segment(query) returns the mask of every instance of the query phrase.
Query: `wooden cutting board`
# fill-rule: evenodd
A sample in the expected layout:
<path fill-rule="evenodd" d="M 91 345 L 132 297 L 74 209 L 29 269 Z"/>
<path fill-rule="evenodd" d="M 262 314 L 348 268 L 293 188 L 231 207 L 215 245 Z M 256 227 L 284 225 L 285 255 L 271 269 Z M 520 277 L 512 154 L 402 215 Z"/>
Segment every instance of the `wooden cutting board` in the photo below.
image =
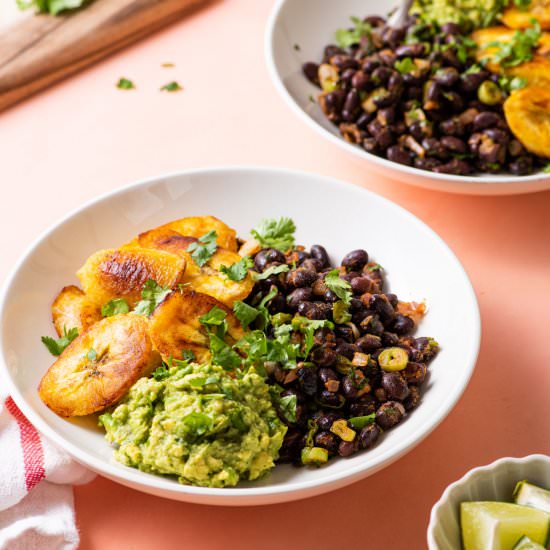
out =
<path fill-rule="evenodd" d="M 4 30 L 0 37 L 0 112 L 34 93 L 91 64 L 173 21 L 197 7 L 211 2 L 211 0 L 96 0 L 81 10 L 56 17 L 48 15 L 35 15 L 24 18 L 18 23 Z"/>

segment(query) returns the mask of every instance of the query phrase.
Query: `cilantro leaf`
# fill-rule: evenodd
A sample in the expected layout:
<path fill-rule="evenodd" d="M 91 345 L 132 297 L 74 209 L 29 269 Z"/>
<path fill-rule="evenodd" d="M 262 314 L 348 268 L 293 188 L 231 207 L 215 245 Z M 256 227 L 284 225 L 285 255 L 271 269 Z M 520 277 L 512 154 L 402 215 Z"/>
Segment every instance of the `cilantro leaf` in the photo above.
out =
<path fill-rule="evenodd" d="M 397 71 L 402 74 L 407 74 L 411 73 L 417 69 L 417 65 L 414 62 L 410 57 L 405 57 L 404 59 L 395 61 L 394 66 Z"/>
<path fill-rule="evenodd" d="M 183 88 L 177 81 L 173 81 L 165 85 L 160 88 L 161 91 L 175 92 L 183 90 Z"/>
<path fill-rule="evenodd" d="M 242 301 L 236 301 L 233 307 L 233 311 L 235 315 L 240 322 L 245 330 L 260 314 L 260 310 Z"/>
<path fill-rule="evenodd" d="M 64 327 L 63 336 L 57 340 L 48 336 L 41 337 L 41 340 L 46 347 L 50 352 L 53 356 L 59 356 L 66 348 L 78 335 L 78 328 L 72 328 L 68 330 Z"/>
<path fill-rule="evenodd" d="M 117 83 L 117 88 L 124 90 L 134 89 L 136 88 L 134 84 L 131 80 L 121 77 Z"/>
<path fill-rule="evenodd" d="M 125 299 L 119 298 L 111 300 L 102 306 L 101 311 L 103 317 L 107 317 L 119 314 L 123 314 L 128 313 L 130 309 L 128 304 Z"/>
<path fill-rule="evenodd" d="M 255 330 L 247 334 L 235 344 L 235 347 L 245 353 L 248 359 L 254 361 L 254 360 L 262 362 L 267 353 L 267 339 L 265 333 L 259 330 Z"/>
<path fill-rule="evenodd" d="M 334 269 L 328 273 L 325 277 L 324 281 L 327 287 L 335 293 L 345 304 L 349 304 L 351 300 L 352 296 L 351 287 L 350 283 L 345 280 L 340 278 L 338 270 Z"/>
<path fill-rule="evenodd" d="M 192 350 L 188 349 L 184 349 L 183 351 L 182 349 L 182 357 L 184 361 L 191 362 L 196 361 L 196 356 L 194 352 Z"/>
<path fill-rule="evenodd" d="M 493 41 L 485 45 L 484 48 L 497 48 L 496 52 L 490 56 L 493 61 L 500 64 L 504 68 L 514 67 L 532 59 L 539 40 L 541 36 L 541 31 L 540 24 L 535 19 L 531 19 L 532 27 L 521 30 L 516 30 L 514 34 L 509 42 Z"/>
<path fill-rule="evenodd" d="M 248 256 L 246 256 L 239 261 L 234 263 L 230 266 L 220 265 L 219 271 L 226 275 L 230 280 L 235 281 L 242 281 L 247 275 L 249 269 L 253 267 L 253 260 Z"/>
<path fill-rule="evenodd" d="M 528 83 L 528 78 L 516 76 L 511 78 L 506 76 L 502 76 L 499 80 L 499 86 L 505 91 L 509 93 L 524 88 Z"/>
<path fill-rule="evenodd" d="M 209 312 L 204 315 L 200 316 L 199 319 L 200 323 L 204 325 L 210 325 L 219 326 L 223 324 L 227 316 L 226 312 L 217 306 L 214 306 Z"/>
<path fill-rule="evenodd" d="M 363 21 L 357 17 L 351 17 L 351 20 L 355 27 L 348 29 L 340 29 L 336 31 L 335 36 L 337 44 L 342 48 L 349 48 L 349 47 L 360 43 L 363 37 L 370 39 L 372 35 L 372 29 L 371 25 Z"/>
<path fill-rule="evenodd" d="M 169 370 L 165 364 L 163 364 L 163 365 L 157 368 L 152 374 L 153 378 L 157 381 L 163 380 L 165 378 L 169 376 Z"/>
<path fill-rule="evenodd" d="M 297 399 L 296 394 L 280 397 L 278 403 L 281 413 L 287 421 L 291 423 L 295 423 L 297 419 Z"/>
<path fill-rule="evenodd" d="M 295 330 L 301 331 L 304 336 L 304 342 L 303 357 L 307 358 L 314 344 L 314 334 L 316 330 L 326 327 L 332 329 L 334 328 L 334 324 L 330 321 L 325 319 L 323 320 L 311 320 L 298 315 L 293 318 L 291 326 Z"/>
<path fill-rule="evenodd" d="M 280 265 L 275 265 L 270 267 L 262 273 L 254 273 L 253 276 L 254 280 L 257 281 L 265 280 L 273 275 L 276 275 L 281 273 L 288 272 L 290 268 L 287 264 L 282 264 Z"/>
<path fill-rule="evenodd" d="M 199 436 L 203 435 L 212 429 L 214 422 L 212 418 L 208 415 L 203 413 L 193 411 L 188 414 L 181 419 L 182 423 L 188 428 L 190 432 L 194 433 L 194 435 Z"/>
<path fill-rule="evenodd" d="M 135 307 L 134 312 L 141 315 L 148 316 L 152 314 L 155 309 L 172 291 L 171 289 L 160 286 L 157 282 L 150 278 L 145 284 L 141 292 L 142 300 L 137 303 Z"/>
<path fill-rule="evenodd" d="M 224 340 L 217 335 L 209 331 L 210 346 L 210 350 L 212 354 L 212 363 L 220 366 L 227 370 L 234 370 L 240 367 L 242 359 Z"/>
<path fill-rule="evenodd" d="M 284 252 L 288 251 L 295 243 L 294 235 L 296 227 L 292 219 L 284 216 L 279 219 L 265 219 L 260 222 L 256 228 L 252 229 L 251 234 L 264 248 L 274 248 Z"/>
<path fill-rule="evenodd" d="M 198 242 L 193 242 L 187 247 L 186 251 L 191 253 L 193 259 L 199 267 L 203 267 L 215 253 L 217 249 L 217 242 L 216 244 L 217 234 L 215 230 L 212 230 L 207 233 L 198 239 Z"/>
<path fill-rule="evenodd" d="M 89 0 L 17 0 L 17 7 L 22 10 L 33 8 L 40 13 L 49 13 L 52 15 L 57 15 L 61 12 L 67 10 L 73 10 L 81 7 L 86 4 Z"/>

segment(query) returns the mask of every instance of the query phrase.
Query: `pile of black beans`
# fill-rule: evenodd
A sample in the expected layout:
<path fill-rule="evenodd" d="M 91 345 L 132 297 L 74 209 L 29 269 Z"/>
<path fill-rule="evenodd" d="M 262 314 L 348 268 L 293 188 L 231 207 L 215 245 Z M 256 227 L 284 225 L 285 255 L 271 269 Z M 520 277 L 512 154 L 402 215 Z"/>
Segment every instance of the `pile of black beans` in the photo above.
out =
<path fill-rule="evenodd" d="M 303 72 L 310 81 L 324 90 L 318 97 L 319 105 L 329 120 L 338 127 L 345 140 L 363 147 L 366 151 L 398 163 L 440 173 L 466 175 L 476 172 L 491 173 L 507 172 L 516 175 L 527 175 L 545 165 L 546 161 L 529 153 L 512 133 L 505 119 L 502 105 L 508 93 L 499 85 L 499 77 L 476 64 L 475 51 L 456 23 L 447 23 L 440 29 L 431 25 L 420 23 L 412 16 L 403 28 L 389 28 L 382 17 L 368 17 L 364 20 L 371 25 L 372 33 L 347 50 L 334 45 L 326 45 L 321 63 L 308 62 L 303 65 Z"/>
<path fill-rule="evenodd" d="M 298 363 L 297 368 L 289 369 L 278 363 L 267 365 L 269 381 L 283 388 L 281 396 L 296 395 L 296 422 L 291 422 L 279 411 L 281 419 L 289 427 L 280 454 L 280 461 L 299 464 L 303 447 L 310 445 L 327 449 L 329 457 L 337 455 L 346 457 L 374 445 L 382 432 L 399 423 L 420 401 L 420 388 L 428 373 L 428 365 L 438 352 L 438 344 L 431 338 L 411 336 L 415 329 L 415 312 L 423 311 L 423 306 L 400 302 L 395 294 L 384 291 L 383 269 L 370 260 L 366 250 L 355 250 L 347 254 L 338 268 L 340 278 L 349 282 L 352 294 L 346 323 L 334 309 L 336 304 L 341 303 L 337 296 L 325 283 L 325 277 L 332 269 L 325 247 L 314 245 L 308 252 L 299 246 L 286 254 L 274 249 L 263 249 L 254 256 L 254 269 L 261 273 L 273 266 L 287 264 L 290 270 L 257 282 L 249 300 L 255 304 L 276 287 L 278 293 L 270 300 L 268 308 L 272 316 L 301 316 L 311 320 L 331 320 L 335 328 L 320 328 L 314 334 L 314 345 L 306 363 Z M 406 368 L 388 373 L 380 367 L 379 358 L 385 349 L 404 349 Z M 364 417 L 373 414 L 376 420 L 358 429 L 348 422 L 349 418 Z M 343 420 L 338 426 L 347 428 L 344 440 L 334 428 L 334 423 Z M 297 342 L 301 336 L 296 332 Z"/>

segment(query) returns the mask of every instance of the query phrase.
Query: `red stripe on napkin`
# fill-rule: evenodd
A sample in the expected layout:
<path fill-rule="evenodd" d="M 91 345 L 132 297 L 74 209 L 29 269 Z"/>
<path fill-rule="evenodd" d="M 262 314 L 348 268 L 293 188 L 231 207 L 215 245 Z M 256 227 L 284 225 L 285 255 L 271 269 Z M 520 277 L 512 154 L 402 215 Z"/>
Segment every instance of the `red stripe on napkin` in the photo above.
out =
<path fill-rule="evenodd" d="M 21 412 L 10 396 L 6 400 L 6 408 L 18 423 L 23 454 L 26 487 L 28 492 L 41 481 L 45 476 L 44 453 L 39 435 L 37 431 Z"/>

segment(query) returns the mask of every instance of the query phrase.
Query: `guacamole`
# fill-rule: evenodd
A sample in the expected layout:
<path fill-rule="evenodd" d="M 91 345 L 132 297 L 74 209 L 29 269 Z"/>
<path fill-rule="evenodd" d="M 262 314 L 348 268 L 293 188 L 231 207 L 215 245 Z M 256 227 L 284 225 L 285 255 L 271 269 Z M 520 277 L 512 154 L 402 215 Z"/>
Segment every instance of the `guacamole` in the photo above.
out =
<path fill-rule="evenodd" d="M 152 378 L 142 378 L 135 383 L 124 400 L 112 412 L 100 416 L 100 422 L 106 429 L 106 438 L 116 447 L 114 458 L 124 464 L 151 473 L 176 475 L 181 483 L 209 487 L 235 486 L 240 479 L 255 480 L 273 468 L 287 428 L 279 420 L 271 402 L 268 386 L 260 376 L 252 370 L 243 375 L 232 376 L 220 366 L 192 364 L 157 371 Z"/>
<path fill-rule="evenodd" d="M 410 13 L 420 14 L 423 19 L 430 22 L 435 22 L 441 25 L 448 22 L 452 22 L 460 24 L 470 31 L 473 28 L 485 27 L 494 24 L 507 4 L 507 0 L 415 0 Z"/>

